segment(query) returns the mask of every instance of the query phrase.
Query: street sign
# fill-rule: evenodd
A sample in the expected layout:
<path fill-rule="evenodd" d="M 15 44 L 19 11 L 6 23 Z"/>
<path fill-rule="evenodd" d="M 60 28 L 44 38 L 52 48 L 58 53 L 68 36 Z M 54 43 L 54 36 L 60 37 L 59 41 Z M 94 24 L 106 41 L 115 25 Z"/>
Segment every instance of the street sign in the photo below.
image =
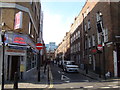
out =
<path fill-rule="evenodd" d="M 36 46 L 37 49 L 39 50 L 43 49 L 43 44 L 41 43 L 37 43 Z"/>
<path fill-rule="evenodd" d="M 101 44 L 98 44 L 97 49 L 101 51 L 103 48 Z"/>

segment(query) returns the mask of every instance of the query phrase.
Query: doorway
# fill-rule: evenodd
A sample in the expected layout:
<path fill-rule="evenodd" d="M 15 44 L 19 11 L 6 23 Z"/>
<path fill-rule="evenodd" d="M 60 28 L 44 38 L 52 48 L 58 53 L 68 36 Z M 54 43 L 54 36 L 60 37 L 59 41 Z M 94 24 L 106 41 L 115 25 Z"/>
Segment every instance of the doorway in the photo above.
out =
<path fill-rule="evenodd" d="M 20 70 L 20 56 L 12 56 L 11 65 L 11 80 L 14 80 L 14 76 L 15 72 L 17 72 L 19 76 Z"/>
<path fill-rule="evenodd" d="M 118 43 L 116 44 L 117 50 L 117 67 L 118 77 L 120 77 L 120 43 Z"/>

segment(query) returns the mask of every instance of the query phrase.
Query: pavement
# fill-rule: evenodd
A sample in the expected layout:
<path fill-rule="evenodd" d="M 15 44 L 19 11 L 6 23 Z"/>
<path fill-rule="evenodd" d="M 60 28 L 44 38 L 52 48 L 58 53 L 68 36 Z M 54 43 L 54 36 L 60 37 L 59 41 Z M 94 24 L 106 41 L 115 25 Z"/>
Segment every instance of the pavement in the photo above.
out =
<path fill-rule="evenodd" d="M 116 81 L 120 82 L 120 78 L 114 77 L 106 77 L 106 80 L 105 78 L 101 76 L 101 77 L 100 79 L 99 75 L 91 71 L 88 71 L 88 74 L 86 74 L 86 71 L 82 69 L 81 68 L 79 72 L 81 72 L 79 73 L 86 76 L 92 79 L 97 80 L 100 82 L 109 82 Z"/>
<path fill-rule="evenodd" d="M 35 90 L 39 89 L 37 90 L 49 89 L 53 87 L 52 84 L 53 80 L 52 82 L 53 79 L 50 66 L 49 66 L 48 65 L 46 70 L 44 74 L 44 67 L 41 67 L 40 73 L 41 71 L 40 78 L 40 82 L 38 82 L 37 75 L 37 69 L 35 68 L 32 72 L 32 74 L 28 75 L 28 77 L 26 79 L 22 80 L 19 81 L 18 86 L 19 90 Z M 99 75 L 92 72 L 88 71 L 88 74 L 86 74 L 85 70 L 80 69 L 80 74 L 85 75 L 85 76 L 95 80 L 97 80 L 101 82 L 107 82 L 105 81 L 109 82 L 113 82 L 116 81 L 120 82 L 120 78 L 107 78 L 106 80 L 103 78 L 99 78 Z M 5 86 L 5 90 L 13 90 L 13 86 L 14 86 L 13 82 L 6 82 L 4 88 Z M 47 68 L 49 67 L 49 69 Z"/>
<path fill-rule="evenodd" d="M 21 90 L 33 90 L 31 89 L 36 90 L 37 89 L 41 90 L 46 88 L 50 88 L 50 83 L 51 79 L 50 81 L 51 77 L 50 74 L 51 76 L 51 72 L 50 67 L 48 71 L 48 67 L 50 66 L 47 66 L 47 68 L 44 74 L 44 67 L 41 67 L 40 74 L 40 82 L 38 82 L 38 75 L 37 70 L 35 67 L 34 70 L 33 69 L 32 74 L 28 75 L 28 77 L 26 79 L 22 80 L 21 79 L 18 83 L 18 89 Z M 5 87 L 4 85 L 5 90 L 13 90 L 14 85 L 13 82 L 5 82 Z"/>

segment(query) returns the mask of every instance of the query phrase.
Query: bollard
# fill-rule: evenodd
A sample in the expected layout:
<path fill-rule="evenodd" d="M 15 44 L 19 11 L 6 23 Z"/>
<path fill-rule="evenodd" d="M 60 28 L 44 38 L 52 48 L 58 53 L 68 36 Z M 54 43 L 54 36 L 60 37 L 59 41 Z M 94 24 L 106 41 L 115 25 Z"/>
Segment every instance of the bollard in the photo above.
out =
<path fill-rule="evenodd" d="M 47 74 L 48 78 L 48 84 L 50 84 L 49 72 L 49 66 L 48 68 L 48 76 Z"/>
<path fill-rule="evenodd" d="M 15 72 L 14 77 L 14 89 L 18 89 L 18 74 L 19 73 Z"/>

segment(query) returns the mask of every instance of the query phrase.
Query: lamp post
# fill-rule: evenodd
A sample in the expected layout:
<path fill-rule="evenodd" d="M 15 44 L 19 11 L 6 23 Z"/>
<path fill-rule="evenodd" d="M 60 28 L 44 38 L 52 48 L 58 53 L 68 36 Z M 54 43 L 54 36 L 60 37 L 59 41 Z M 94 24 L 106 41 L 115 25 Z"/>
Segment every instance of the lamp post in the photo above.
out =
<path fill-rule="evenodd" d="M 3 51 L 3 54 L 2 67 L 2 90 L 4 90 L 4 60 L 5 52 L 4 54 L 5 50 L 5 30 L 3 30 L 2 33 L 1 38 L 2 36 L 2 40 L 3 44 L 2 42 L 3 49 L 2 53 Z"/>

